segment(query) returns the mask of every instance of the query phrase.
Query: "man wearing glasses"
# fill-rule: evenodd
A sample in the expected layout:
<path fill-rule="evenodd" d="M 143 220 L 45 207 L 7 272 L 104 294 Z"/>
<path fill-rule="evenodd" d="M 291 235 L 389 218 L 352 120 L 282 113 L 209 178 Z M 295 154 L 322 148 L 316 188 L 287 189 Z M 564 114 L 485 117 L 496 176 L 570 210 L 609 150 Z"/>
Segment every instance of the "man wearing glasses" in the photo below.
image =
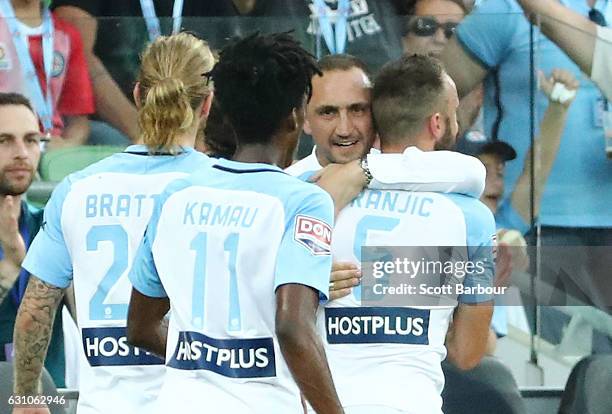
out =
<path fill-rule="evenodd" d="M 456 28 L 468 12 L 468 10 L 462 0 L 417 0 L 412 8 L 408 10 L 408 16 L 406 17 L 402 42 L 405 53 L 414 54 L 426 54 L 438 57 L 454 33 Z"/>

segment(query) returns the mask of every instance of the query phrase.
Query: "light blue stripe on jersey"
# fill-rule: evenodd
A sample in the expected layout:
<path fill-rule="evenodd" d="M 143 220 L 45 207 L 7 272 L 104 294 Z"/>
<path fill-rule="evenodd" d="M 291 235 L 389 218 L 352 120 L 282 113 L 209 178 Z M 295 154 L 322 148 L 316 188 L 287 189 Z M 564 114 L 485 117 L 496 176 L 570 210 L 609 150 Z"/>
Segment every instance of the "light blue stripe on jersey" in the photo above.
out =
<path fill-rule="evenodd" d="M 479 275 L 476 271 L 466 274 L 463 285 L 472 288 L 477 286 L 486 287 L 492 287 L 495 273 L 495 269 L 493 253 L 493 240 L 496 233 L 495 221 L 491 212 L 483 203 L 476 199 L 468 196 L 457 194 L 443 194 L 460 208 L 463 213 L 466 230 L 466 245 L 468 248 L 468 260 L 475 262 L 482 261 L 485 271 Z M 477 303 L 492 300 L 492 295 L 463 294 L 458 297 L 459 302 L 466 303 Z"/>
<path fill-rule="evenodd" d="M 165 201 L 173 194 L 191 186 L 199 186 L 229 190 L 255 192 L 272 196 L 280 200 L 285 210 L 285 226 L 277 257 L 275 276 L 275 287 L 290 283 L 302 284 L 314 288 L 326 297 L 328 291 L 331 266 L 331 255 L 317 255 L 295 239 L 294 232 L 298 215 L 312 217 L 333 227 L 333 203 L 330 196 L 317 186 L 303 182 L 284 173 L 281 169 L 267 164 L 243 163 L 221 159 L 214 168 L 203 170 L 185 179 L 176 180 L 167 187 L 155 208 L 154 212 L 130 275 L 130 279 L 135 288 L 147 296 L 158 297 L 166 296 L 158 274 L 151 251 L 156 236 L 157 228 Z"/>
<path fill-rule="evenodd" d="M 304 172 L 298 176 L 297 177 L 299 180 L 307 182 L 317 171 L 313 170 L 314 171 L 308 171 Z"/>
<path fill-rule="evenodd" d="M 22 266 L 30 273 L 48 283 L 61 288 L 67 287 L 73 278 L 72 261 L 64 237 L 62 226 L 62 211 L 65 199 L 70 192 L 74 183 L 93 175 L 103 173 L 119 173 L 141 175 L 180 172 L 189 173 L 206 166 L 210 165 L 210 158 L 190 148 L 181 148 L 177 155 L 148 155 L 148 148 L 142 145 L 134 145 L 129 147 L 122 153 L 115 154 L 65 178 L 56 188 L 45 208 L 43 226 L 30 247 Z M 109 187 L 108 192 L 112 193 L 113 189 Z M 129 152 L 141 154 L 130 154 Z"/>

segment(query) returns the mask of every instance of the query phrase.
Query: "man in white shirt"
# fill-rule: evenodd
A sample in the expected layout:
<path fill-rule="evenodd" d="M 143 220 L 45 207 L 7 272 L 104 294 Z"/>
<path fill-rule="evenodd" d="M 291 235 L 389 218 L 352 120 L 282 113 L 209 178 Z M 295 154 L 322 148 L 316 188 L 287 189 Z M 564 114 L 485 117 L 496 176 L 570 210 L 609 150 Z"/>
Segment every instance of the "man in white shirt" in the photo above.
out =
<path fill-rule="evenodd" d="M 368 71 L 364 63 L 353 55 L 327 55 L 319 61 L 319 66 L 324 76 L 314 76 L 312 80 L 312 95 L 308 104 L 304 131 L 313 137 L 315 145 L 312 153 L 286 170 L 290 175 L 299 176 L 305 172 L 315 171 L 332 163 L 345 163 L 359 159 L 368 153 L 374 142 L 376 136 L 371 115 L 371 84 Z"/>

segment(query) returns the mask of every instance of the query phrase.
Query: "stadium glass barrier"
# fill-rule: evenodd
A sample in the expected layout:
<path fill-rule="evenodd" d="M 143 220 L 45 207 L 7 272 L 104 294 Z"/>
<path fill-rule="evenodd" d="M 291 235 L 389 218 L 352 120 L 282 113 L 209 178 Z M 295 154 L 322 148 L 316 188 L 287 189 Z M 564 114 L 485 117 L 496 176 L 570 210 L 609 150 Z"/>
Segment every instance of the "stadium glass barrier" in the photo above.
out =
<path fill-rule="evenodd" d="M 565 46 L 572 56 L 578 50 L 584 50 L 596 43 L 601 51 L 607 45 L 606 60 L 612 59 L 610 43 L 568 24 L 539 15 L 537 22 L 545 27 L 536 26 L 532 33 L 535 68 L 549 78 L 556 68 L 568 70 L 579 83 L 578 92 L 569 107 L 563 133 L 557 141 L 545 137 L 539 127 L 540 148 L 535 157 L 534 183 L 542 182 L 542 196 L 540 213 L 533 227 L 540 249 L 534 278 L 536 282 L 555 290 L 555 299 L 532 310 L 533 323 L 541 343 L 553 346 L 557 361 L 573 366 L 582 358 L 590 355 L 612 352 L 612 287 L 611 276 L 612 216 L 610 206 L 612 199 L 612 112 L 602 91 L 585 72 L 570 60 L 567 53 L 560 53 L 556 45 L 541 33 L 552 27 L 558 33 L 562 32 L 573 40 Z M 563 100 L 573 95 L 556 85 L 558 100 Z M 533 118 L 537 126 L 547 113 L 537 109 Z M 543 169 L 552 160 L 549 178 L 542 176 Z M 557 109 L 561 106 L 558 102 L 552 112 L 560 119 L 564 111 Z M 541 107 L 542 91 L 536 96 L 536 108 Z M 539 81 L 541 91 L 547 82 Z M 609 21 L 612 15 L 601 13 Z M 539 191 L 537 185 L 532 192 Z M 596 14 L 593 10 L 588 16 Z"/>
<path fill-rule="evenodd" d="M 514 272 L 509 283 L 516 291 L 515 301 L 504 306 L 507 322 L 507 335 L 499 340 L 496 355 L 510 367 L 526 398 L 538 397 L 530 386 L 545 387 L 543 392 L 556 393 L 563 387 L 573 365 L 584 355 L 612 350 L 612 319 L 609 314 L 612 303 L 612 296 L 602 295 L 612 284 L 589 273 L 573 274 L 577 264 L 565 263 L 552 276 L 544 274 L 556 252 L 548 246 L 566 246 L 565 260 L 589 260 L 594 251 L 589 245 L 610 246 L 610 229 L 606 237 L 596 230 L 566 230 L 578 227 L 589 229 L 612 227 L 610 212 L 612 160 L 607 157 L 603 123 L 611 121 L 609 117 L 596 120 L 598 93 L 591 80 L 557 52 L 555 46 L 541 34 L 539 28 L 528 25 L 522 13 L 473 15 L 455 33 L 453 22 L 462 19 L 436 16 L 396 16 L 366 5 L 354 5 L 349 15 L 345 51 L 364 59 L 374 74 L 385 62 L 407 53 L 422 52 L 433 45 L 432 37 L 457 36 L 465 54 L 487 71 L 482 91 L 471 94 L 472 108 L 482 99 L 483 110 L 460 114 L 464 134 L 457 140 L 460 150 L 478 155 L 488 141 L 503 141 L 512 145 L 517 154 L 516 159 L 506 159 L 504 183 L 490 198 L 498 202 L 498 226 L 517 231 L 500 233 L 500 240 L 522 247 L 523 239 L 530 248 L 528 269 Z M 329 53 L 328 39 L 323 35 L 319 18 L 290 15 L 284 16 L 225 18 L 183 18 L 182 27 L 203 37 L 216 49 L 222 48 L 232 36 L 259 31 L 264 33 L 291 30 L 315 56 L 320 57 Z M 142 18 L 100 18 L 98 22 L 97 54 L 125 94 L 130 98 L 138 67 L 140 53 L 148 41 L 146 26 Z M 539 69 L 548 77 L 555 68 L 569 68 L 580 83 L 580 92 L 570 107 L 562 136 L 542 139 L 541 123 L 551 103 L 542 91 L 538 75 Z M 31 197 L 43 200 L 54 183 L 35 182 L 30 191 Z M 312 148 L 311 138 L 303 136 L 298 153 L 299 158 L 309 154 Z M 540 288 L 555 291 L 546 296 L 555 300 L 539 301 L 535 290 Z M 161 18 L 162 31 L 167 34 L 172 28 L 171 19 Z M 583 292 L 575 290 L 586 280 L 593 282 Z M 498 149 L 492 153 L 504 158 L 508 153 Z M 550 119 L 559 121 L 560 115 L 554 112 Z M 452 68 L 459 73 L 466 68 Z"/>

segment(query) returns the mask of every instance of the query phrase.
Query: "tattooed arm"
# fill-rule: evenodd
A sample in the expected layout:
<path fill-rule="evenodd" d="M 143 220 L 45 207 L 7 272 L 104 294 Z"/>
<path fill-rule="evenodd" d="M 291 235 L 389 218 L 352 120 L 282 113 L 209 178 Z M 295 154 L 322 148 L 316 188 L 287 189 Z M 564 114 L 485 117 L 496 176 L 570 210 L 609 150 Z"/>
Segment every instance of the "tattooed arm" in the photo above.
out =
<path fill-rule="evenodd" d="M 63 295 L 63 289 L 52 286 L 32 275 L 30 279 L 23 299 L 19 308 L 15 324 L 14 335 L 15 357 L 14 361 L 15 371 L 14 394 L 20 396 L 37 395 L 39 391 L 39 385 L 44 362 L 51 335 L 56 312 Z"/>

